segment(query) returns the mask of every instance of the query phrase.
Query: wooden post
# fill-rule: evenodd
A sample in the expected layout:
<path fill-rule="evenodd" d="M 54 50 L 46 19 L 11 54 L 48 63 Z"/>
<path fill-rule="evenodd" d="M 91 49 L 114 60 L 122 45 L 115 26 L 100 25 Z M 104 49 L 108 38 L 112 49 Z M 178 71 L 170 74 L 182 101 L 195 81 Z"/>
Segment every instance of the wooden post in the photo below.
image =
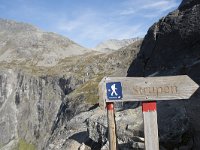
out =
<path fill-rule="evenodd" d="M 109 138 L 109 149 L 112 150 L 117 150 L 117 145 L 116 130 L 114 116 L 114 106 L 113 102 L 109 102 L 111 103 L 106 103 L 107 107 L 107 114 L 108 122 Z"/>
<path fill-rule="evenodd" d="M 195 83 L 192 79 L 185 75 L 180 76 L 156 77 L 106 77 L 100 82 L 99 87 L 100 100 L 104 100 L 103 105 L 103 110 L 106 102 L 108 114 L 107 112 L 108 118 L 109 137 L 110 143 L 110 150 L 117 150 L 117 145 L 116 130 L 114 116 L 114 109 L 113 102 L 137 101 L 143 101 L 142 107 L 143 109 L 144 128 L 145 140 L 145 150 L 159 150 L 158 130 L 157 117 L 156 102 L 154 101 L 167 100 L 188 99 L 199 87 L 199 85 Z"/>
<path fill-rule="evenodd" d="M 142 102 L 142 107 L 144 123 L 144 127 L 145 141 L 145 150 L 159 150 L 159 146 L 158 133 L 157 114 L 156 106 L 156 102 Z"/>

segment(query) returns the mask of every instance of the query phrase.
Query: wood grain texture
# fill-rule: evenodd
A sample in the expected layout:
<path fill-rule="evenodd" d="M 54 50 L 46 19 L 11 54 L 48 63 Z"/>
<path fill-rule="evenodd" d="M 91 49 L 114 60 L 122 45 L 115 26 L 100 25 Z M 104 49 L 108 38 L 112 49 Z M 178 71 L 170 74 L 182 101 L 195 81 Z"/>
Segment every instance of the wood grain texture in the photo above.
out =
<path fill-rule="evenodd" d="M 177 76 L 157 77 L 145 77 L 147 78 L 141 77 L 107 77 L 102 80 L 100 86 L 99 84 L 99 89 L 102 91 L 100 96 L 102 101 L 110 102 L 114 101 L 115 103 L 115 100 L 110 100 L 107 98 L 106 89 L 106 83 L 113 82 L 121 82 L 122 85 L 123 97 L 121 100 L 117 100 L 116 102 L 127 101 L 137 101 L 166 100 L 183 99 L 187 99 L 197 90 L 199 86 L 191 79 L 188 76 L 184 75 L 180 75 L 182 76 Z"/>
<path fill-rule="evenodd" d="M 107 111 L 108 125 L 109 135 L 108 139 L 109 137 L 109 149 L 112 150 L 117 150 L 117 144 L 116 129 L 115 123 L 114 112 L 114 108 L 113 110 L 109 109 Z M 114 105 L 113 102 L 112 105 Z M 113 106 L 112 106 L 113 108 L 115 107 Z M 111 104 L 106 104 L 109 105 Z"/>
<path fill-rule="evenodd" d="M 157 115 L 157 111 L 151 111 L 147 112 L 143 112 L 144 126 L 145 142 L 145 150 L 159 150 L 159 147 L 158 132 Z"/>

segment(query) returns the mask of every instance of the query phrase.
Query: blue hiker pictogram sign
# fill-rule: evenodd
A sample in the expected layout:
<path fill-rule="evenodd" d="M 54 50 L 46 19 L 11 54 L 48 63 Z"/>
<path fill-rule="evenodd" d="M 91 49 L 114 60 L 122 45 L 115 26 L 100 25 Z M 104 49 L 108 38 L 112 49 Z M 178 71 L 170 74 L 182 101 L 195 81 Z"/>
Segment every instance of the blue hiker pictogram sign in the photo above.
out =
<path fill-rule="evenodd" d="M 99 85 L 99 94 L 100 100 L 103 100 L 103 105 L 99 105 L 102 109 L 106 108 L 107 110 L 108 131 L 109 143 L 109 150 L 116 150 L 118 146 L 116 132 L 116 125 L 115 116 L 114 103 L 128 101 L 142 101 L 142 106 L 144 125 L 145 144 L 144 146 L 145 150 L 159 150 L 159 142 L 158 131 L 157 114 L 156 101 L 169 100 L 185 99 L 189 99 L 195 92 L 200 86 L 194 82 L 191 78 L 186 75 L 179 76 L 145 77 L 107 77 L 103 78 Z"/>
<path fill-rule="evenodd" d="M 106 83 L 107 95 L 108 99 L 111 100 L 121 100 L 123 96 L 122 93 L 122 89 L 121 82 L 109 82 L 111 83 Z"/>

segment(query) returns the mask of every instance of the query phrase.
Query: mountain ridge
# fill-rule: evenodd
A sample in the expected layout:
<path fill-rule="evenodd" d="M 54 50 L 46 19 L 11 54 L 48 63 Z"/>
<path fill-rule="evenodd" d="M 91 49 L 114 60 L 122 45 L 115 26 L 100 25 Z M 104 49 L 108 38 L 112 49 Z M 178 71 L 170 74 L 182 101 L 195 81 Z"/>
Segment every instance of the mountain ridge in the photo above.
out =
<path fill-rule="evenodd" d="M 3 150 L 14 150 L 12 149 L 22 150 L 30 148 L 34 150 L 44 150 L 78 149 L 83 142 L 87 142 L 91 148 L 94 143 L 89 137 L 87 131 L 87 125 L 85 120 L 89 117 L 94 114 L 94 110 L 98 101 L 98 82 L 105 76 L 126 76 L 127 69 L 131 62 L 136 56 L 139 50 L 142 41 L 138 41 L 128 46 L 128 48 L 124 47 L 111 53 L 104 53 L 88 50 L 75 44 L 69 39 L 65 38 L 53 33 L 44 32 L 25 24 L 20 27 L 20 23 L 16 25 L 15 21 L 7 21 L 3 26 L 1 22 L 0 25 L 5 27 L 0 29 L 0 117 L 0 149 Z M 80 48 L 81 54 L 67 56 L 65 55 L 61 56 L 56 52 L 64 50 L 71 52 L 69 48 L 73 50 L 74 46 Z M 48 62 L 42 62 L 46 58 Z M 54 61 L 54 56 L 58 58 Z M 81 142 L 76 138 L 81 138 Z M 4 57 L 6 53 L 8 57 Z M 21 30 L 16 30 L 17 27 Z M 53 57 L 52 60 L 49 56 Z"/>
<path fill-rule="evenodd" d="M 69 39 L 63 36 L 50 32 L 45 32 L 31 25 L 24 23 L 18 23 L 18 22 L 1 19 L 0 22 L 0 40 L 1 38 L 0 45 L 0 62 L 13 63 L 27 63 L 30 65 L 49 67 L 54 66 L 59 62 L 59 60 L 66 58 L 64 57 L 69 57 L 78 55 L 82 55 L 89 52 L 93 50 L 85 48 L 81 46 Z"/>
<path fill-rule="evenodd" d="M 94 49 L 95 50 L 101 52 L 105 52 L 103 53 L 109 52 L 120 49 L 121 48 L 129 45 L 142 39 L 138 37 L 135 38 L 125 39 L 120 40 L 116 39 L 110 39 L 102 42 L 97 45 Z"/>

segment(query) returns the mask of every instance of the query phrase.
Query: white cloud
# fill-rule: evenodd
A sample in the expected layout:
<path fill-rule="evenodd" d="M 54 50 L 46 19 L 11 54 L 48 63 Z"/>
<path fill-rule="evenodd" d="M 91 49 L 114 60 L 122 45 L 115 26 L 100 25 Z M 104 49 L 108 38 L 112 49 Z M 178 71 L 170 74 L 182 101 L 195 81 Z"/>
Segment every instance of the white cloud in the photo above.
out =
<path fill-rule="evenodd" d="M 72 31 L 78 28 L 83 25 L 83 22 L 81 20 L 83 19 L 78 19 L 74 20 L 61 20 L 58 24 L 56 28 L 59 30 L 64 31 Z"/>
<path fill-rule="evenodd" d="M 73 17 L 74 18 L 69 18 L 65 16 L 59 19 L 53 28 L 61 33 L 68 36 L 74 40 L 79 43 L 84 40 L 93 42 L 92 46 L 96 45 L 99 42 L 109 39 L 120 39 L 131 38 L 139 36 L 144 36 L 148 27 L 146 24 L 147 20 L 153 18 L 158 18 L 164 14 L 162 13 L 177 6 L 178 4 L 173 0 L 169 1 L 165 0 L 159 1 L 161 0 L 134 0 L 134 4 L 132 0 L 128 0 L 119 7 L 117 11 L 113 11 L 113 12 L 109 14 L 105 12 L 101 11 L 92 10 L 82 11 L 83 13 L 81 15 Z M 140 21 L 136 20 L 140 19 Z"/>
<path fill-rule="evenodd" d="M 165 7 L 170 3 L 172 2 L 168 1 L 157 1 L 159 2 L 155 2 L 147 4 L 143 6 L 142 5 L 142 9 L 147 9 L 151 8 L 158 9 L 159 7 L 159 10 L 161 6 L 162 8 Z"/>
<path fill-rule="evenodd" d="M 67 36 L 68 35 L 70 35 L 70 33 L 77 33 L 76 36 L 76 41 L 78 42 L 83 40 L 83 39 L 92 41 L 96 42 L 100 42 L 105 40 L 108 39 L 119 39 L 130 38 L 138 36 L 143 36 L 145 31 L 141 31 L 141 24 L 136 24 L 130 25 L 122 19 L 121 22 L 118 17 L 112 14 L 111 19 L 107 19 L 107 14 L 102 13 L 98 13 L 90 11 L 86 11 L 82 15 L 72 19 L 60 18 L 57 22 L 55 26 L 54 26 L 56 30 L 63 33 Z M 97 44 L 98 43 L 94 43 L 93 46 Z"/>
<path fill-rule="evenodd" d="M 124 2 L 124 9 L 123 7 L 120 11 L 120 15 L 133 15 L 140 14 L 140 15 L 144 14 L 146 16 L 151 16 L 147 14 L 145 13 L 149 11 L 155 12 L 160 14 L 166 11 L 177 7 L 178 4 L 179 3 L 174 0 L 161 0 L 163 1 L 157 0 L 137 0 L 133 1 L 129 0 Z"/>
<path fill-rule="evenodd" d="M 141 9 L 155 9 L 160 11 L 163 12 L 173 8 L 177 7 L 178 3 L 177 5 L 177 2 L 173 1 L 165 0 L 163 1 L 159 1 L 152 3 L 147 4 L 141 7 Z"/>
<path fill-rule="evenodd" d="M 120 13 L 120 15 L 131 15 L 137 13 L 138 9 L 134 9 L 130 8 L 126 10 L 122 10 Z"/>
<path fill-rule="evenodd" d="M 154 12 L 154 13 L 143 14 L 142 17 L 149 19 L 154 18 L 160 15 L 160 14 Z"/>
<path fill-rule="evenodd" d="M 58 11 L 49 11 L 51 10 L 42 5 L 34 5 L 30 2 L 25 0 L 17 0 L 21 4 L 17 8 L 18 12 L 17 14 L 15 9 L 6 11 L 6 12 L 10 13 L 10 16 L 18 16 L 26 18 L 25 21 L 34 24 L 47 31 L 57 32 L 70 38 L 76 42 L 84 45 L 85 46 L 93 46 L 104 40 L 109 39 L 115 39 L 132 38 L 138 36 L 143 36 L 150 25 L 153 24 L 154 19 L 159 19 L 163 15 L 170 10 L 178 6 L 176 0 L 130 0 L 116 1 L 116 5 L 112 7 L 105 6 L 96 10 L 97 7 L 89 6 L 88 8 L 82 7 L 73 8 L 69 11 L 63 9 Z M 88 42 L 89 40 L 90 44 L 84 44 Z M 33 23 L 31 21 L 33 19 Z"/>

